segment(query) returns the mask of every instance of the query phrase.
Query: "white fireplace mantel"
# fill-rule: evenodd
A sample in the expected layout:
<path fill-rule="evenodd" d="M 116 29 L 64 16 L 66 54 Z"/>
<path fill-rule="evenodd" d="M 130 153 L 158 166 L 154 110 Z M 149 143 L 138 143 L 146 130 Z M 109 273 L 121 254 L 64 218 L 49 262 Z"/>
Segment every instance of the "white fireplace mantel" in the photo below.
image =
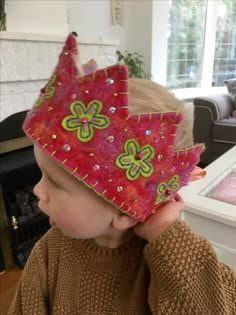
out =
<path fill-rule="evenodd" d="M 66 36 L 24 33 L 10 32 L 0 32 L 0 52 L 1 56 L 0 69 L 0 121 L 14 113 L 31 108 L 38 94 L 40 89 L 46 82 L 50 76 L 57 62 L 59 54 L 63 46 Z M 99 39 L 78 38 L 81 62 L 84 63 L 93 58 L 97 61 L 99 69 L 110 65 L 116 63 L 117 59 L 116 55 L 116 51 L 120 43 L 117 39 L 108 39 L 100 37 Z"/>

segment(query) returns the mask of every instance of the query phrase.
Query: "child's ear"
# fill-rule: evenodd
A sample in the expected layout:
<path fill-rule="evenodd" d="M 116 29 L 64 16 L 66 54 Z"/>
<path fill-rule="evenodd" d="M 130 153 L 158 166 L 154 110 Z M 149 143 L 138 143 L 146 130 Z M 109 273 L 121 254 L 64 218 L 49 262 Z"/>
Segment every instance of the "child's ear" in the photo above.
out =
<path fill-rule="evenodd" d="M 112 223 L 112 227 L 117 230 L 125 230 L 130 228 L 136 225 L 139 221 L 121 212 L 119 213 L 117 213 L 113 218 Z"/>

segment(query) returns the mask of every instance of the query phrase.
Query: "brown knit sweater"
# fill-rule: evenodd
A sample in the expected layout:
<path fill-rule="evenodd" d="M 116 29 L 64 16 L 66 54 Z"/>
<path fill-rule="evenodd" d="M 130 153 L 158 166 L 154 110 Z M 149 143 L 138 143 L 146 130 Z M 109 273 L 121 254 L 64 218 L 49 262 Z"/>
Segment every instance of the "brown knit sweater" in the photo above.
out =
<path fill-rule="evenodd" d="M 36 244 L 26 265 L 15 297 L 8 314 L 41 315 L 47 314 L 88 315 L 147 315 L 151 314 L 166 315 L 184 314 L 195 315 L 236 315 L 236 276 L 232 270 L 218 262 L 215 254 L 209 242 L 202 237 L 195 234 L 184 222 L 178 221 L 156 240 L 148 244 L 136 236 L 128 243 L 116 249 L 105 248 L 96 244 L 91 240 L 76 240 L 65 236 L 57 229 L 52 229 Z"/>

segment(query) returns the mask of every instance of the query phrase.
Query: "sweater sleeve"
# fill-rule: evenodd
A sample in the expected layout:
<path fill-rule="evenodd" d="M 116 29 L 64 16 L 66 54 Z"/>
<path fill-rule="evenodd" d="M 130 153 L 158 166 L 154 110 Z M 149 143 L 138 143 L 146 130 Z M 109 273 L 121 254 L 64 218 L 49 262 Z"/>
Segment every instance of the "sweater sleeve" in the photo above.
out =
<path fill-rule="evenodd" d="M 17 290 L 15 296 L 8 312 L 8 315 L 44 315 L 49 314 L 47 303 L 48 298 L 47 285 L 47 270 L 46 261 L 45 238 L 42 238 L 34 247 L 29 258 L 28 259 L 21 276 Z"/>
<path fill-rule="evenodd" d="M 230 268 L 219 262 L 210 242 L 203 237 L 194 233 L 187 224 L 179 220 L 166 231 L 157 239 L 146 245 L 144 252 L 144 256 L 149 268 L 151 277 L 148 298 L 152 314 L 159 315 L 189 314 L 194 315 L 212 314 L 217 315 L 236 315 L 236 275 Z"/>

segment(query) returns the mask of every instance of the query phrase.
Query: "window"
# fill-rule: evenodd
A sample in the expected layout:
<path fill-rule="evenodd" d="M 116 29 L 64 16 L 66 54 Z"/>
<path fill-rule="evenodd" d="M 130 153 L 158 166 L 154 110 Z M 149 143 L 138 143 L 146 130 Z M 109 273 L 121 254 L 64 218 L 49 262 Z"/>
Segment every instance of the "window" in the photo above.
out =
<path fill-rule="evenodd" d="M 157 21 L 153 27 L 153 40 L 156 39 L 157 45 L 153 48 L 152 65 L 152 71 L 154 79 L 160 83 L 166 85 L 172 89 L 187 88 L 191 87 L 196 88 L 218 86 L 224 86 L 224 80 L 236 77 L 236 0 L 160 0 L 153 3 L 153 20 Z M 159 55 L 161 58 L 157 59 Z"/>

